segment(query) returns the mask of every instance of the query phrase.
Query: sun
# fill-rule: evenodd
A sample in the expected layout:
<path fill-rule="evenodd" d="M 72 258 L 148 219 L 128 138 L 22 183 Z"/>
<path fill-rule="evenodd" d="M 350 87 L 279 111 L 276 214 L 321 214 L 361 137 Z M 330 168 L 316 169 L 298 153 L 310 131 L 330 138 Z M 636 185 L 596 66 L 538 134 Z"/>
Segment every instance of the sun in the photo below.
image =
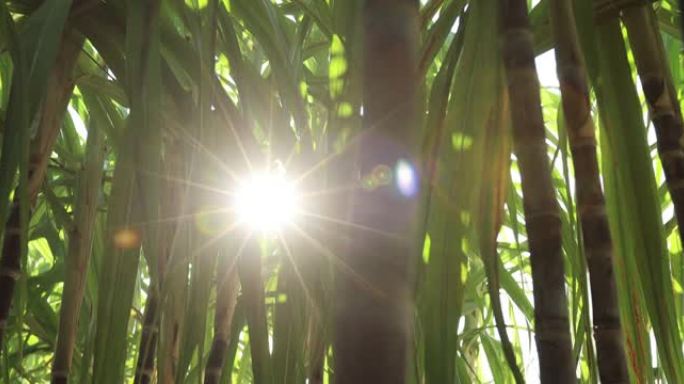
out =
<path fill-rule="evenodd" d="M 249 226 L 252 230 L 264 232 L 273 232 L 278 231 L 284 226 L 293 222 L 299 210 L 299 195 L 294 183 L 288 180 L 284 171 L 265 171 L 251 174 L 247 179 L 242 182 L 234 197 L 233 207 L 237 214 L 239 221 Z"/>

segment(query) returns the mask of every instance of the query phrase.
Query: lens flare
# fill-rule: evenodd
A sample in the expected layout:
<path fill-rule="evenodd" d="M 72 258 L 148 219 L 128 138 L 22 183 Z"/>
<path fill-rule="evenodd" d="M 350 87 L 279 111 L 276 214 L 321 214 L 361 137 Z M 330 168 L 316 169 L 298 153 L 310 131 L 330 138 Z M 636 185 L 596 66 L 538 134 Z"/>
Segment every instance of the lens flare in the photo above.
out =
<path fill-rule="evenodd" d="M 142 239 L 141 233 L 137 230 L 133 228 L 122 228 L 114 232 L 113 237 L 113 243 L 116 248 L 122 250 L 129 250 L 134 249 L 140 247 Z"/>
<path fill-rule="evenodd" d="M 299 197 L 294 184 L 286 179 L 284 172 L 265 172 L 252 174 L 249 179 L 243 182 L 234 199 L 234 207 L 240 221 L 248 225 L 254 230 L 269 232 L 277 231 L 285 225 L 292 222 L 296 217 L 299 205 Z"/>
<path fill-rule="evenodd" d="M 415 169 L 409 161 L 403 159 L 398 161 L 395 170 L 396 175 L 395 178 L 397 187 L 401 194 L 407 197 L 412 197 L 417 194 L 419 187 L 419 181 Z"/>

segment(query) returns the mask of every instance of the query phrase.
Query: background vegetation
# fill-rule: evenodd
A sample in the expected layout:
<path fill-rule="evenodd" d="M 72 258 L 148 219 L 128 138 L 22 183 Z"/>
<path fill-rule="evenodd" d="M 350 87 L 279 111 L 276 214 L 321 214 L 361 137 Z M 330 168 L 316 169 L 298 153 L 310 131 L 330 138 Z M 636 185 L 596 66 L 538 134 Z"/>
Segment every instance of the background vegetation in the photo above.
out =
<path fill-rule="evenodd" d="M 199 383 L 344 383 L 344 353 L 332 348 L 354 332 L 341 335 L 334 319 L 363 317 L 338 284 L 369 284 L 361 292 L 373 292 L 373 264 L 353 255 L 375 257 L 373 245 L 402 243 L 389 220 L 368 227 L 346 203 L 386 187 L 395 173 L 391 163 L 353 180 L 353 163 L 388 149 L 364 143 L 368 116 L 382 110 L 366 96 L 374 86 L 407 72 L 406 84 L 387 88 L 416 97 L 417 123 L 405 119 L 402 103 L 380 128 L 414 127 L 399 134 L 399 143 L 420 143 L 411 160 L 422 175 L 420 192 L 409 190 L 411 219 L 418 229 L 410 290 L 384 292 L 407 301 L 411 327 L 406 365 L 379 366 L 412 383 L 546 382 L 684 382 L 683 334 L 684 330 L 684 264 L 677 214 L 684 219 L 684 158 L 679 100 L 684 89 L 679 7 L 674 0 L 649 2 L 610 0 L 550 0 L 526 1 L 467 0 L 377 1 L 375 10 L 360 0 L 0 0 L 0 217 L 3 243 L 0 274 L 0 382 L 9 383 Z M 296 180 L 308 207 L 300 221 L 272 237 L 249 237 L 234 221 L 229 202 L 238 180 L 250 171 L 278 163 Z M 373 67 L 363 60 L 363 44 L 372 34 L 368 19 L 409 42 L 406 55 L 377 53 Z M 540 69 L 546 80 L 554 70 L 547 59 L 556 55 L 560 82 L 546 81 L 538 94 L 532 56 L 546 58 Z M 373 340 L 372 329 L 351 329 Z M 363 364 L 375 364 L 373 356 L 363 356 Z"/>

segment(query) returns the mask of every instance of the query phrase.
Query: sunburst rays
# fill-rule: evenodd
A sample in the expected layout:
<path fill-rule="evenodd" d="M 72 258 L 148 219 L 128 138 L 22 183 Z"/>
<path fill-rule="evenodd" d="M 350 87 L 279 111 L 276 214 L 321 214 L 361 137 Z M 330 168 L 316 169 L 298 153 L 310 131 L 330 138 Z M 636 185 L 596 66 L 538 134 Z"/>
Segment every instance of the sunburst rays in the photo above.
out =
<path fill-rule="evenodd" d="M 312 301 L 306 279 L 296 262 L 297 250 L 292 248 L 290 235 L 297 235 L 321 257 L 332 264 L 339 273 L 343 273 L 376 297 L 384 297 L 385 294 L 372 285 L 327 243 L 305 228 L 313 222 L 315 227 L 334 227 L 343 228 L 347 231 L 359 231 L 396 240 L 402 240 L 398 234 L 354 222 L 333 212 L 333 207 L 350 194 L 355 194 L 364 189 L 361 180 L 343 181 L 338 185 L 314 183 L 311 178 L 327 172 L 335 174 L 336 162 L 345 160 L 360 139 L 373 130 L 369 129 L 354 136 L 344 149 L 319 158 L 305 165 L 307 155 L 295 160 L 298 155 L 296 144 L 285 153 L 281 163 L 294 169 L 295 174 L 287 175 L 288 182 L 297 188 L 297 198 L 302 202 L 296 206 L 296 219 L 284 220 L 281 227 L 263 231 L 249 226 L 244 217 L 240 217 L 235 205 L 236 198 L 253 177 L 260 172 L 271 172 L 277 156 L 268 145 L 261 162 L 256 157 L 260 155 L 248 150 L 238 129 L 230 122 L 229 125 L 233 141 L 237 144 L 239 163 L 247 165 L 239 171 L 207 144 L 180 128 L 176 135 L 188 144 L 192 152 L 190 168 L 186 170 L 185 178 L 156 173 L 152 176 L 187 187 L 184 193 L 187 199 L 194 195 L 199 197 L 181 214 L 138 224 L 145 225 L 174 222 L 190 221 L 202 235 L 204 241 L 192 251 L 193 257 L 206 251 L 227 236 L 237 236 L 241 243 L 240 254 L 246 243 L 260 237 L 266 236 L 277 241 L 273 244 L 281 250 L 293 266 L 296 277 L 304 288 L 307 301 Z M 215 176 L 213 180 L 195 175 L 200 159 L 205 159 L 205 169 Z M 225 106 L 218 102 L 217 111 L 228 122 L 232 121 Z M 253 167 L 255 163 L 266 164 L 265 170 Z M 209 223 L 203 223 L 204 218 L 208 218 Z M 210 201 L 201 201 L 203 197 Z"/>

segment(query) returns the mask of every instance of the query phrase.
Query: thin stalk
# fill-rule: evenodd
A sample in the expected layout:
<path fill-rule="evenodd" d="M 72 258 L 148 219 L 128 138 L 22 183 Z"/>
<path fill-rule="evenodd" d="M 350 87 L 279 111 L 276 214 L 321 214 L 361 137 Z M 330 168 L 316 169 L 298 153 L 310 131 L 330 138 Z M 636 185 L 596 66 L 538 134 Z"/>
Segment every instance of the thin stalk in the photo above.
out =
<path fill-rule="evenodd" d="M 238 252 L 238 272 L 242 289 L 242 294 L 249 335 L 254 380 L 254 384 L 269 384 L 273 383 L 271 367 L 271 358 L 269 350 L 267 317 L 265 305 L 264 284 L 263 286 L 261 255 L 258 239 L 252 238 L 246 240 L 245 248 Z"/>
<path fill-rule="evenodd" d="M 62 295 L 59 320 L 59 330 L 52 368 L 52 383 L 66 383 L 68 379 L 74 350 L 81 305 L 83 300 L 87 270 L 91 253 L 97 208 L 103 173 L 104 147 L 104 136 L 101 127 L 95 126 L 89 130 L 86 148 L 86 158 L 83 170 L 79 179 L 78 192 L 75 200 L 77 203 L 74 209 L 74 222 L 69 234 L 68 253 L 66 261 L 66 273 Z"/>
<path fill-rule="evenodd" d="M 157 354 L 157 382 L 162 383 L 174 383 L 179 357 L 183 324 L 183 315 L 188 287 L 188 258 L 181 256 L 188 252 L 188 232 L 187 223 L 183 223 L 179 218 L 164 224 L 161 229 L 162 236 L 160 252 L 158 262 L 160 281 L 160 300 L 163 304 L 159 312 L 160 321 L 159 342 Z M 162 204 L 162 217 L 176 218 L 187 214 L 187 207 L 186 194 L 188 187 L 182 185 L 175 180 L 182 179 L 185 169 L 185 151 L 178 138 L 172 138 L 165 144 L 164 169 L 169 178 L 165 183 Z"/>
<path fill-rule="evenodd" d="M 57 57 L 55 64 L 48 80 L 47 88 L 41 111 L 40 122 L 35 138 L 31 141 L 30 163 L 29 192 L 30 200 L 34 201 L 42 186 L 55 142 L 62 126 L 66 110 L 72 94 L 76 80 L 73 75 L 75 64 L 83 46 L 84 37 L 74 30 L 69 30 L 65 32 L 62 42 L 61 50 Z"/>
<path fill-rule="evenodd" d="M 229 346 L 230 338 L 240 336 L 231 334 L 233 320 L 237 303 L 239 288 L 236 264 L 233 255 L 222 254 L 219 263 L 219 268 L 217 272 L 216 291 L 216 304 L 214 320 L 214 337 L 206 365 L 204 383 L 207 384 L 218 384 L 220 381 Z"/>
<path fill-rule="evenodd" d="M 21 274 L 20 258 L 21 250 L 20 242 L 21 238 L 20 211 L 20 202 L 17 196 L 12 203 L 10 214 L 7 222 L 5 226 L 2 250 L 2 257 L 0 261 L 0 295 L 0 348 L 3 339 L 9 316 L 15 285 Z"/>
<path fill-rule="evenodd" d="M 72 74 L 74 64 L 82 46 L 83 38 L 68 30 L 64 35 L 61 48 L 48 80 L 47 89 L 41 111 L 37 135 L 31 144 L 28 174 L 28 190 L 25 197 L 29 206 L 32 206 L 43 182 L 47 165 L 53 146 L 58 134 L 74 85 Z M 23 195 L 17 191 L 14 195 L 8 220 L 5 226 L 2 250 L 0 258 L 0 349 L 2 349 L 2 342 L 10 311 L 16 282 L 21 274 L 20 260 L 21 256 L 21 240 L 20 209 Z"/>
<path fill-rule="evenodd" d="M 314 248 L 312 248 L 310 242 L 301 236 L 295 236 L 290 232 L 280 237 L 285 256 L 281 262 L 281 273 L 278 277 L 278 290 L 286 294 L 285 302 L 278 301 L 275 309 L 274 334 L 278 332 L 280 326 L 282 336 L 274 344 L 274 375 L 283 370 L 287 373 L 280 381 L 285 383 L 306 381 L 311 384 L 323 384 L 326 341 L 325 324 L 329 312 L 327 302 L 329 292 L 324 283 L 329 275 L 328 260 Z M 294 174 L 302 174 L 314 164 L 319 164 L 324 158 L 325 144 L 315 150 L 309 145 L 305 145 L 299 156 L 290 164 Z M 330 233 L 311 222 L 303 222 L 299 224 L 300 230 L 325 244 L 331 244 L 335 241 L 331 238 Z M 312 191 L 329 189 L 328 179 L 329 174 L 326 173 L 307 178 L 301 182 L 301 190 Z M 325 198 L 308 202 L 310 209 L 324 205 Z M 285 345 L 278 350 L 278 344 Z"/>
<path fill-rule="evenodd" d="M 143 321 L 135 376 L 134 384 L 147 384 L 151 383 L 153 378 L 155 357 L 159 333 L 158 308 L 158 292 L 156 288 L 151 288 L 145 304 Z"/>
<path fill-rule="evenodd" d="M 583 55 L 580 48 L 573 7 L 569 0 L 551 0 L 550 5 L 552 29 L 556 42 L 556 53 L 557 71 L 561 89 L 563 108 L 574 166 L 577 195 L 577 207 L 581 224 L 584 252 L 586 256 L 591 286 L 593 322 L 593 333 L 597 350 L 599 375 L 602 383 L 625 383 L 629 382 L 613 262 L 613 245 L 600 177 L 596 147 L 595 126 L 591 114 L 588 79 Z"/>
<path fill-rule="evenodd" d="M 680 30 L 681 36 L 683 39 L 684 41 L 684 17 L 681 16 L 682 13 L 684 9 L 684 0 L 678 0 L 678 2 L 680 13 Z"/>
<path fill-rule="evenodd" d="M 626 27 L 636 66 L 655 130 L 657 141 L 657 148 L 664 172 L 667 184 L 673 203 L 678 224 L 680 239 L 684 239 L 684 150 L 680 142 L 684 131 L 678 102 L 673 97 L 668 90 L 666 61 L 659 50 L 657 41 L 660 37 L 657 29 L 652 26 L 649 13 L 653 11 L 649 5 L 628 7 L 622 11 L 622 19 Z"/>
<path fill-rule="evenodd" d="M 494 110 L 486 124 L 487 134 L 485 140 L 486 147 L 490 149 L 489 156 L 489 170 L 483 173 L 480 208 L 479 245 L 487 279 L 487 290 L 490 297 L 492 313 L 495 321 L 495 325 L 500 338 L 502 351 L 516 383 L 521 384 L 525 382 L 522 372 L 517 364 L 515 351 L 508 335 L 499 292 L 501 286 L 500 271 L 502 267 L 498 252 L 496 239 L 501 227 L 505 199 L 506 183 L 510 167 L 510 139 L 505 133 L 509 126 L 510 115 L 507 96 L 502 80 Z"/>
<path fill-rule="evenodd" d="M 575 362 L 573 358 L 565 283 L 564 262 L 561 250 L 561 224 L 559 208 L 553 184 L 545 140 L 545 129 L 541 106 L 539 85 L 534 58 L 533 43 L 525 0 L 500 0 L 502 48 L 512 116 L 514 152 L 517 158 L 522 180 L 523 203 L 531 257 L 535 319 L 535 333 L 540 364 L 541 383 L 576 383 Z"/>
<path fill-rule="evenodd" d="M 684 149 L 681 142 L 684 130 L 679 103 L 674 93 L 669 90 L 674 89 L 671 81 L 667 61 L 660 48 L 660 34 L 656 23 L 653 9 L 650 4 L 625 7 L 622 13 L 622 19 L 626 27 L 638 74 L 656 133 L 658 152 L 665 175 L 666 183 L 674 206 L 675 216 L 677 220 L 680 239 L 684 240 Z M 673 305 L 672 287 L 669 281 L 671 274 L 667 254 L 663 252 L 662 257 L 650 255 L 645 274 L 657 292 L 663 292 L 655 297 L 650 308 L 652 321 L 659 324 L 653 325 L 665 373 L 671 381 L 678 382 L 684 380 L 684 371 L 681 364 L 683 358 L 677 320 Z"/>
<path fill-rule="evenodd" d="M 306 378 L 310 384 L 323 384 L 324 376 L 324 369 L 326 348 L 328 341 L 326 329 L 330 305 L 329 292 L 324 283 L 329 272 L 327 260 L 319 254 L 315 253 L 309 253 L 312 257 L 304 262 L 306 269 L 304 279 L 307 283 L 308 289 L 312 297 L 306 304 L 306 310 L 309 314 L 307 319 L 306 342 L 304 345 L 307 357 L 307 361 Z M 319 238 L 325 239 L 324 234 L 318 234 Z"/>
<path fill-rule="evenodd" d="M 309 321 L 309 327 L 307 339 L 308 341 L 307 345 L 308 355 L 309 353 L 307 376 L 308 383 L 313 384 L 323 384 L 324 377 L 325 347 L 324 328 L 320 316 L 314 316 L 314 318 Z"/>
<path fill-rule="evenodd" d="M 155 369 L 155 358 L 158 348 L 167 348 L 171 343 L 163 343 L 159 346 L 162 313 L 164 308 L 160 308 L 160 302 L 164 302 L 163 298 L 162 285 L 165 280 L 169 260 L 172 241 L 165 241 L 172 238 L 178 224 L 174 219 L 170 222 L 162 224 L 158 229 L 160 237 L 158 241 L 158 253 L 156 259 L 151 257 L 151 252 L 146 255 L 150 269 L 150 278 L 151 282 L 147 300 L 145 305 L 143 322 L 136 366 L 135 384 L 146 384 L 152 382 Z M 162 217 L 178 217 L 183 202 L 180 198 L 178 184 L 166 179 L 162 195 L 163 202 L 160 206 L 161 212 L 167 215 Z M 171 153 L 172 150 L 180 150 L 171 142 L 166 154 L 164 171 L 170 174 L 171 178 L 183 167 L 179 164 L 180 156 L 176 153 Z M 175 353 L 169 351 L 162 351 L 163 357 L 158 365 L 165 369 L 169 367 L 165 360 L 170 360 Z M 167 383 L 169 371 L 158 373 Z M 173 307 L 176 303 L 166 300 L 166 307 Z"/>
<path fill-rule="evenodd" d="M 243 306 L 241 296 L 238 299 L 231 322 L 231 328 L 229 342 L 225 354 L 225 359 L 221 384 L 232 384 L 232 376 L 235 366 L 236 358 L 240 341 L 240 336 L 244 329 L 246 320 Z M 245 348 L 245 352 L 249 352 L 249 348 Z"/>

